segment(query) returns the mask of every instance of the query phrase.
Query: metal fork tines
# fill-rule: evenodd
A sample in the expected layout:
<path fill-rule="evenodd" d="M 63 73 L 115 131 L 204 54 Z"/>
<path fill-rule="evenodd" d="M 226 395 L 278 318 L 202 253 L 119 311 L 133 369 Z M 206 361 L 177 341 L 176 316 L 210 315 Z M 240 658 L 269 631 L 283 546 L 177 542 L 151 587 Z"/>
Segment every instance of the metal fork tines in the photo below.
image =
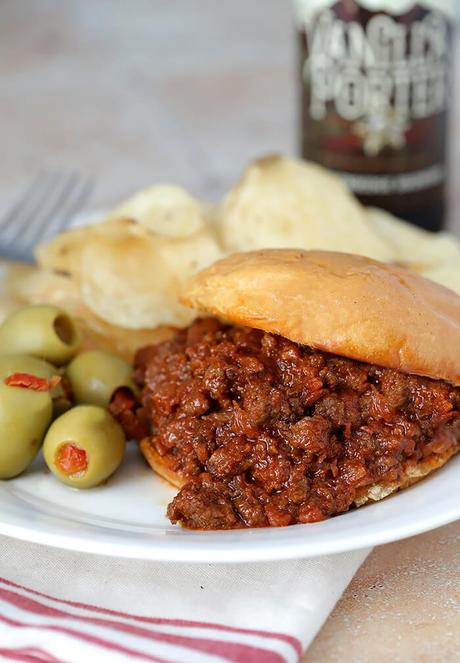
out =
<path fill-rule="evenodd" d="M 50 238 L 66 227 L 74 214 L 81 210 L 91 191 L 91 179 L 72 172 L 54 171 L 45 171 L 38 174 L 31 184 L 0 220 L 0 254 L 9 258 L 28 260 L 33 259 L 33 249 L 36 244 Z"/>

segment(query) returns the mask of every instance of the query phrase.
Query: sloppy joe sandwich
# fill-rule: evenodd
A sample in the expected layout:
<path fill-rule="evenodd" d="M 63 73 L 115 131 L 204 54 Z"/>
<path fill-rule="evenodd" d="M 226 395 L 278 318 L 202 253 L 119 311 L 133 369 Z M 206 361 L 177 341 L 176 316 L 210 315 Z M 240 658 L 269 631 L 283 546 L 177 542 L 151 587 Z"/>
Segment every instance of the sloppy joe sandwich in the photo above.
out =
<path fill-rule="evenodd" d="M 169 340 L 137 351 L 134 376 L 141 389 L 141 408 L 128 410 L 117 399 L 113 405 L 126 429 L 136 428 L 142 451 L 152 468 L 181 490 L 168 507 L 168 518 L 189 528 L 210 529 L 275 526 L 318 521 L 384 497 L 411 484 L 443 465 L 460 448 L 460 297 L 453 292 L 404 269 L 359 256 L 329 252 L 284 249 L 235 254 L 220 261 L 193 277 L 182 291 L 182 302 L 211 317 L 201 318 Z"/>

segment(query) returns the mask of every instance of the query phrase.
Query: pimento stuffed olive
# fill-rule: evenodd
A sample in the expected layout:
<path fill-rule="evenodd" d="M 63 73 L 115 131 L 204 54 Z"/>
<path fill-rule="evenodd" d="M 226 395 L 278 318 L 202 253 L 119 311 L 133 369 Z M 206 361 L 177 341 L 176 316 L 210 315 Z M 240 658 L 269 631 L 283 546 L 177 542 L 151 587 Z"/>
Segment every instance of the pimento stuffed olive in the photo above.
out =
<path fill-rule="evenodd" d="M 89 488 L 97 486 L 108 478 L 119 466 L 123 457 L 125 446 L 125 437 L 122 429 L 112 416 L 104 409 L 93 405 L 80 405 L 70 410 L 55 420 L 49 429 L 44 441 L 43 450 L 45 462 L 58 479 L 67 484 L 76 488 Z"/>
<path fill-rule="evenodd" d="M 59 396 L 59 377 L 54 375 L 56 371 L 51 365 L 36 358 L 23 355 L 9 355 L 0 358 L 0 479 L 7 479 L 16 476 L 25 470 L 37 454 L 53 415 L 53 395 Z"/>

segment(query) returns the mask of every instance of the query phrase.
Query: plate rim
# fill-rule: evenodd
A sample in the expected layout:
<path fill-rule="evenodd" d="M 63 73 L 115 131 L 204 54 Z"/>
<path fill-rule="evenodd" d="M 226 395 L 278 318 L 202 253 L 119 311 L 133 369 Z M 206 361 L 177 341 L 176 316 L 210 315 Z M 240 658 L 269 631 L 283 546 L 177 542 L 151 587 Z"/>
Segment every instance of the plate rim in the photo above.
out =
<path fill-rule="evenodd" d="M 230 564 L 276 561 L 311 558 L 359 550 L 401 540 L 436 529 L 460 519 L 460 501 L 442 512 L 434 511 L 430 514 L 425 514 L 422 520 L 415 518 L 409 523 L 405 522 L 384 527 L 379 531 L 370 531 L 365 528 L 362 534 L 352 530 L 351 535 L 341 532 L 342 536 L 313 541 L 301 535 L 296 542 L 291 536 L 287 542 L 283 542 L 282 535 L 277 541 L 263 543 L 251 541 L 245 547 L 240 541 L 236 549 L 231 545 L 223 546 L 221 541 L 204 542 L 199 540 L 179 541 L 174 535 L 169 540 L 166 535 L 159 546 L 157 540 L 148 545 L 146 536 L 142 535 L 140 541 L 120 539 L 114 542 L 108 537 L 90 539 L 88 533 L 80 537 L 70 533 L 45 530 L 3 520 L 0 514 L 0 534 L 23 541 L 68 551 L 112 557 L 169 563 L 207 563 Z M 295 525 L 284 528 L 257 528 L 253 530 L 238 530 L 259 533 L 264 531 L 291 532 L 310 528 L 321 523 Z M 387 500 L 398 499 L 398 495 L 392 495 L 381 502 L 368 505 L 364 509 L 377 509 Z M 337 518 L 344 518 L 348 514 L 342 514 L 324 522 L 332 522 Z M 418 486 L 414 485 L 399 494 L 408 493 Z M 203 532 L 203 536 L 216 534 L 216 532 Z M 361 508 L 347 513 L 363 512 Z M 192 532 L 191 536 L 199 536 L 198 532 Z M 236 530 L 227 530 L 229 535 Z M 178 533 L 184 531 L 177 528 Z"/>
<path fill-rule="evenodd" d="M 119 558 L 169 563 L 210 564 L 237 564 L 276 561 L 283 561 L 295 559 L 312 559 L 318 557 L 356 551 L 402 540 L 431 531 L 460 519 L 460 513 L 452 513 L 440 520 L 433 519 L 424 522 L 423 526 L 415 525 L 411 528 L 398 527 L 393 530 L 384 530 L 381 535 L 364 535 L 351 544 L 347 544 L 345 539 L 337 539 L 338 545 L 316 544 L 312 550 L 306 550 L 308 543 L 299 539 L 299 546 L 291 545 L 283 550 L 280 544 L 263 547 L 249 547 L 243 554 L 237 553 L 229 547 L 224 549 L 211 547 L 207 549 L 185 546 L 163 546 L 159 547 L 131 544 L 125 545 L 117 543 L 112 546 L 106 541 L 97 541 L 92 542 L 57 533 L 46 533 L 18 525 L 6 525 L 0 522 L 0 534 L 18 540 L 67 551 Z"/>

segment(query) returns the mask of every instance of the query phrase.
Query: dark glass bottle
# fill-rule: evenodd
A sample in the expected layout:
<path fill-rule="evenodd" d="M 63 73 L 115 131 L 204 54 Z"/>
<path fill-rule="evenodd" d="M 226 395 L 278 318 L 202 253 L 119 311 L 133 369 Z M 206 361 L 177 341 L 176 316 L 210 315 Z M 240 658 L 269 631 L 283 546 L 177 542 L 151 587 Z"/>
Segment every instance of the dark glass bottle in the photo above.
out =
<path fill-rule="evenodd" d="M 447 167 L 446 140 L 452 58 L 452 43 L 455 0 L 425 0 L 419 3 L 403 0 L 296 0 L 300 50 L 301 104 L 301 155 L 339 172 L 364 204 L 381 207 L 426 229 L 441 230 L 445 217 Z"/>

